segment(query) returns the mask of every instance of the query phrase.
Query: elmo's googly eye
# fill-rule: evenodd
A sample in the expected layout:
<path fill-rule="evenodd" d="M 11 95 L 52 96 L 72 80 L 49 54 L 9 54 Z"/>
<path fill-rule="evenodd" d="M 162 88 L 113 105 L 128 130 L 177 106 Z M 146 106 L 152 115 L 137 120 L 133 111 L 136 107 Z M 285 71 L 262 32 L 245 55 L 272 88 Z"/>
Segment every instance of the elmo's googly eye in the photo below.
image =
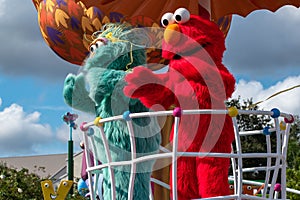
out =
<path fill-rule="evenodd" d="M 178 24 L 182 24 L 188 21 L 189 21 L 190 17 L 190 14 L 188 10 L 184 8 L 180 8 L 176 10 L 174 14 L 174 19 Z"/>
<path fill-rule="evenodd" d="M 90 46 L 90 52 L 94 52 L 97 48 L 95 44 L 94 44 Z"/>
<path fill-rule="evenodd" d="M 173 13 L 166 13 L 162 16 L 161 21 L 162 26 L 166 27 L 170 24 L 173 24 L 174 22 Z"/>
<path fill-rule="evenodd" d="M 235 187 L 233 185 L 229 185 L 229 189 L 233 189 Z"/>
<path fill-rule="evenodd" d="M 251 186 L 247 186 L 247 190 L 252 190 L 252 187 Z"/>

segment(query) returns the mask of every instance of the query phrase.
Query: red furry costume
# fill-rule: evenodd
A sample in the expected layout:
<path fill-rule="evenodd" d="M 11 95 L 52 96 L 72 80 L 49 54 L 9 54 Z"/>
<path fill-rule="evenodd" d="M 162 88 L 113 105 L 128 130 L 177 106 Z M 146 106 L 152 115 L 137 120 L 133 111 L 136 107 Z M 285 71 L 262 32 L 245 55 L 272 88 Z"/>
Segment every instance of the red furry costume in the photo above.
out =
<path fill-rule="evenodd" d="M 165 20 L 163 16 L 162 22 L 166 27 L 163 44 L 163 57 L 170 60 L 169 71 L 164 74 L 156 74 L 144 67 L 137 67 L 125 78 L 128 83 L 124 90 L 125 94 L 134 98 L 139 98 L 144 105 L 155 110 L 167 109 L 171 106 L 175 106 L 183 109 L 225 109 L 224 101 L 231 96 L 234 90 L 235 83 L 235 79 L 222 63 L 223 52 L 225 51 L 225 40 L 223 34 L 214 23 L 197 16 L 186 14 L 187 10 L 180 11 L 179 14 L 174 13 L 172 20 L 169 14 Z M 178 190 L 178 199 L 202 198 L 229 194 L 228 173 L 230 162 L 229 158 L 216 158 L 207 157 L 180 157 L 178 160 L 178 180 L 177 184 Z M 197 152 L 216 152 L 231 153 L 231 144 L 234 138 L 233 128 L 231 118 L 227 115 L 207 115 L 182 115 L 178 132 L 179 138 L 178 151 Z M 172 142 L 172 135 L 170 139 Z"/>

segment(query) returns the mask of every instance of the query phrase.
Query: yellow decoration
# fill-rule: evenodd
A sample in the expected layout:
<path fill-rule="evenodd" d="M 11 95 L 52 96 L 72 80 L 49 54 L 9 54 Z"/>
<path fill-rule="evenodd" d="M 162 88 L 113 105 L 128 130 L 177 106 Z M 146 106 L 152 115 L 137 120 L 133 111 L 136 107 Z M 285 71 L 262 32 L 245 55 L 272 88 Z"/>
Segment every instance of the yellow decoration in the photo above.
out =
<path fill-rule="evenodd" d="M 286 123 L 283 121 L 281 121 L 280 124 L 280 130 L 286 130 Z"/>
<path fill-rule="evenodd" d="M 104 16 L 102 20 L 102 24 L 110 23 L 110 19 L 106 16 Z"/>
<path fill-rule="evenodd" d="M 58 28 L 60 24 L 66 28 L 68 28 L 67 20 L 70 18 L 66 12 L 64 12 L 64 11 L 60 9 L 56 9 L 55 14 L 55 21 Z"/>
<path fill-rule="evenodd" d="M 92 25 L 97 29 L 95 30 L 100 30 L 102 26 L 102 25 L 99 19 L 97 18 L 92 21 Z"/>
<path fill-rule="evenodd" d="M 94 124 L 97 126 L 102 126 L 103 124 L 99 122 L 101 119 L 101 117 L 96 117 L 94 121 Z"/>
<path fill-rule="evenodd" d="M 238 114 L 238 109 L 235 107 L 232 107 L 228 108 L 228 115 L 231 117 L 236 117 Z"/>
<path fill-rule="evenodd" d="M 91 7 L 87 9 L 86 14 L 90 19 L 92 19 L 94 14 L 94 7 Z"/>
<path fill-rule="evenodd" d="M 49 0 L 50 1 L 46 1 L 46 11 L 49 12 L 49 10 L 52 14 L 53 12 L 53 8 L 55 7 L 55 3 L 54 2 Z"/>
<path fill-rule="evenodd" d="M 73 181 L 67 180 L 63 180 L 61 181 L 57 190 L 57 192 L 54 191 L 54 188 L 51 180 L 46 180 L 41 182 L 41 185 L 43 193 L 44 200 L 64 200 L 67 196 L 67 195 L 73 184 Z"/>
<path fill-rule="evenodd" d="M 94 32 L 93 28 L 90 23 L 90 21 L 88 17 L 82 16 L 81 25 L 84 32 L 87 32 L 87 30 L 93 32 Z"/>

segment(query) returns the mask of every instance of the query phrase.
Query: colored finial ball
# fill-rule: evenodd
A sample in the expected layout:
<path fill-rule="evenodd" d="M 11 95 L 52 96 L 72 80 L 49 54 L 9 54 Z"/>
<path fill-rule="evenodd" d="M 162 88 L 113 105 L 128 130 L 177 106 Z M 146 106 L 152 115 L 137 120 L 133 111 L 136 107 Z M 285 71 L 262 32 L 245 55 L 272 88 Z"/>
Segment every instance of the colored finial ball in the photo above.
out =
<path fill-rule="evenodd" d="M 94 135 L 94 129 L 93 128 L 89 128 L 87 132 L 87 135 L 90 136 Z"/>
<path fill-rule="evenodd" d="M 276 183 L 274 187 L 274 189 L 276 192 L 280 192 L 281 190 L 281 184 L 277 183 Z"/>
<path fill-rule="evenodd" d="M 81 131 L 86 131 L 90 128 L 84 126 L 88 123 L 87 122 L 83 122 L 80 126 Z"/>
<path fill-rule="evenodd" d="M 271 127 L 267 126 L 263 129 L 263 134 L 266 135 L 270 135 L 271 133 L 269 130 L 269 128 Z"/>
<path fill-rule="evenodd" d="M 96 117 L 94 121 L 95 126 L 102 126 L 102 123 L 100 123 L 101 117 Z"/>
<path fill-rule="evenodd" d="M 275 108 L 274 107 L 271 111 L 274 113 L 270 116 L 273 118 L 278 118 L 280 116 L 280 112 L 279 109 Z"/>
<path fill-rule="evenodd" d="M 286 130 L 286 122 L 282 121 L 281 121 L 279 125 L 280 126 L 280 130 Z"/>
<path fill-rule="evenodd" d="M 236 117 L 238 114 L 238 109 L 235 107 L 232 107 L 228 108 L 228 115 L 231 117 Z"/>
<path fill-rule="evenodd" d="M 284 118 L 284 121 L 287 123 L 293 123 L 294 122 L 294 118 L 293 115 L 290 115 L 289 120 L 288 118 Z"/>
<path fill-rule="evenodd" d="M 130 121 L 131 120 L 130 113 L 129 111 L 125 111 L 123 114 L 123 119 L 126 121 Z"/>
<path fill-rule="evenodd" d="M 182 109 L 179 107 L 175 107 L 177 108 L 174 108 L 173 112 L 173 116 L 176 117 L 181 117 L 182 113 Z"/>

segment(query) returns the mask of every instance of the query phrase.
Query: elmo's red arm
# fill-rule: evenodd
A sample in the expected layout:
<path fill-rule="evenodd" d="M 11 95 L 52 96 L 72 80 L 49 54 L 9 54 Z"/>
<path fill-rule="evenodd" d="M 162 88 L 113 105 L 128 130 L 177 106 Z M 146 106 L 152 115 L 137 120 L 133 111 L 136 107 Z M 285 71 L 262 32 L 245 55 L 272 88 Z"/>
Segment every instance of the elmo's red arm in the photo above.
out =
<path fill-rule="evenodd" d="M 124 94 L 131 98 L 138 98 L 146 107 L 151 108 L 155 105 L 161 105 L 164 109 L 168 109 L 175 101 L 175 97 L 171 89 L 166 82 L 167 82 L 168 78 L 168 73 L 164 74 L 155 74 L 150 70 L 144 67 L 135 67 L 133 72 L 128 74 L 125 78 L 127 84 L 124 88 Z"/>

